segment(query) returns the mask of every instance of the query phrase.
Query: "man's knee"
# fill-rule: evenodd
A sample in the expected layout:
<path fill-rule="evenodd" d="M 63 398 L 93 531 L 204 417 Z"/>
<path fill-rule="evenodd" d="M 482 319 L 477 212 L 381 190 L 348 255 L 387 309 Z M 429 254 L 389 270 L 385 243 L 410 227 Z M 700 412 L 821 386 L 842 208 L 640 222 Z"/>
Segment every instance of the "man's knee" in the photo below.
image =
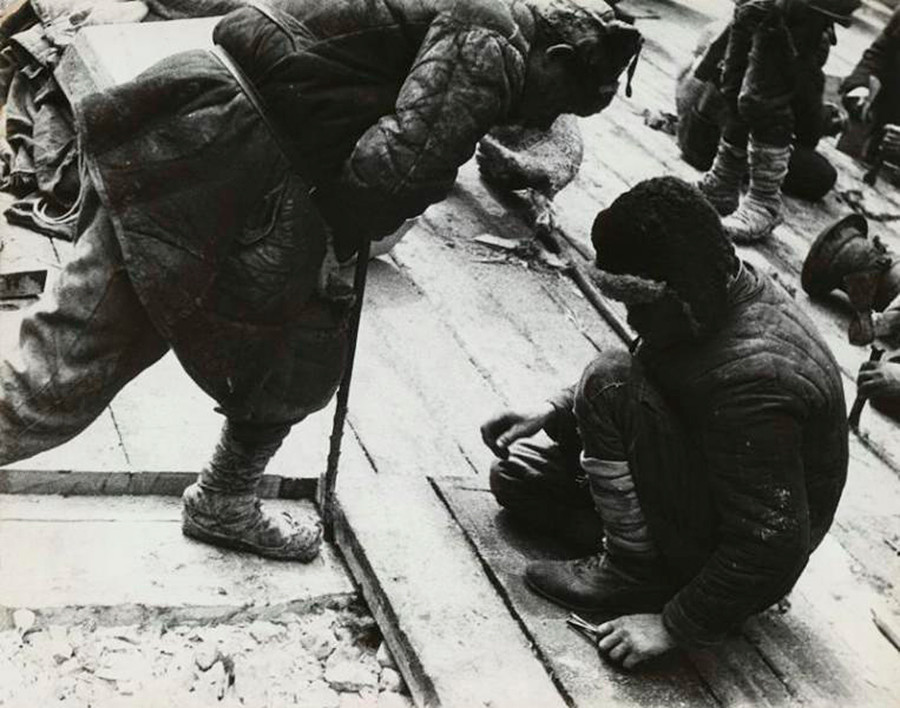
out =
<path fill-rule="evenodd" d="M 833 187 L 837 178 L 837 171 L 827 158 L 812 148 L 797 145 L 792 153 L 787 174 L 781 189 L 788 195 L 810 201 L 817 201 L 824 197 Z"/>
<path fill-rule="evenodd" d="M 623 459 L 625 447 L 623 436 L 624 432 L 624 411 L 631 388 L 629 384 L 633 375 L 633 363 L 631 355 L 623 351 L 612 351 L 603 354 L 587 367 L 576 390 L 574 410 L 585 454 L 603 459 Z"/>
<path fill-rule="evenodd" d="M 614 350 L 604 353 L 593 361 L 584 371 L 576 391 L 576 407 L 578 398 L 594 400 L 604 392 L 612 387 L 618 387 L 628 382 L 632 374 L 633 361 L 630 353 L 620 350 Z"/>
<path fill-rule="evenodd" d="M 490 488 L 497 502 L 505 508 L 513 508 L 517 506 L 517 500 L 520 500 L 523 493 L 523 468 L 512 460 L 496 460 L 492 463 L 489 476 Z"/>

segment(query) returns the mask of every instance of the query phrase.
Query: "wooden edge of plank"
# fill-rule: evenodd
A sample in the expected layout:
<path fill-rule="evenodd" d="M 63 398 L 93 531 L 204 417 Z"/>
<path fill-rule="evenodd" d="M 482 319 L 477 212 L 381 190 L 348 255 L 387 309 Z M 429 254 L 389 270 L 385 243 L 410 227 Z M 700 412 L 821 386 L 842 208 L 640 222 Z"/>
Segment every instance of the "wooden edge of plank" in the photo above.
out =
<path fill-rule="evenodd" d="M 566 706 L 545 665 L 534 652 L 533 644 L 494 587 L 464 534 L 426 478 L 383 475 L 367 478 L 365 484 L 341 489 L 335 509 L 335 541 L 378 624 L 417 705 L 422 706 Z"/>
<path fill-rule="evenodd" d="M 110 471 L 22 469 L 0 468 L 0 494 L 9 495 L 27 494 L 73 496 L 180 496 L 186 487 L 197 479 L 197 471 Z M 318 480 L 311 477 L 293 478 L 276 475 L 264 475 L 260 483 L 259 496 L 264 499 L 285 499 L 290 500 L 311 499 L 315 497 Z"/>

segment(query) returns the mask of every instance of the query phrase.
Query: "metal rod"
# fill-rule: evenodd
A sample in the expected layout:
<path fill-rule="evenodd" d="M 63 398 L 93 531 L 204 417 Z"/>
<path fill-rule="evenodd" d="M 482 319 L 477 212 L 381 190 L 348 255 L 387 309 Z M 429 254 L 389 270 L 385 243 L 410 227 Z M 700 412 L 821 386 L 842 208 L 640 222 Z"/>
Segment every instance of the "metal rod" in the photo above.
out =
<path fill-rule="evenodd" d="M 343 376 L 338 390 L 326 470 L 324 475 L 320 480 L 317 492 L 317 500 L 322 520 L 325 540 L 331 543 L 334 539 L 334 515 L 335 493 L 342 439 L 348 408 L 348 404 L 366 284 L 370 250 L 370 244 L 368 240 L 360 247 L 357 257 L 354 279 L 355 300 L 349 323 L 349 333 L 347 359 Z"/>
<path fill-rule="evenodd" d="M 848 426 L 853 432 L 858 432 L 861 414 L 865 405 L 867 398 L 862 394 L 858 392 L 848 416 Z M 870 353 L 869 362 L 876 362 L 880 360 L 884 354 L 884 350 L 873 346 Z"/>

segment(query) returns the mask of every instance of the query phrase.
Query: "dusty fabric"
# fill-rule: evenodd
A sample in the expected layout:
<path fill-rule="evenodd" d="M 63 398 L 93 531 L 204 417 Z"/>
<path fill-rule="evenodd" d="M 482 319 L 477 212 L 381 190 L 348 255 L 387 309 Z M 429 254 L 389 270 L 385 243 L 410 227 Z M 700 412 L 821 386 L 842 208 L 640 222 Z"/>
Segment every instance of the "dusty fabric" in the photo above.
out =
<path fill-rule="evenodd" d="M 571 410 L 575 410 L 585 454 L 610 460 L 627 456 L 652 536 L 671 569 L 684 585 L 663 611 L 665 625 L 682 644 L 712 644 L 751 614 L 773 604 L 789 591 L 831 524 L 847 474 L 848 446 L 845 405 L 839 370 L 827 346 L 799 308 L 769 280 L 745 263 L 743 273 L 732 285 L 728 295 L 730 315 L 718 333 L 702 341 L 660 350 L 642 346 L 633 363 L 607 354 L 586 371 L 577 389 L 560 396 L 553 427 L 571 425 Z"/>
<path fill-rule="evenodd" d="M 692 166 L 705 171 L 711 167 L 724 126 L 729 119 L 728 107 L 719 87 L 721 82 L 719 71 L 727 43 L 728 27 L 716 32 L 710 32 L 697 46 L 698 58 L 681 71 L 676 89 L 678 118 L 678 142 L 684 158 Z M 781 189 L 787 194 L 811 201 L 819 200 L 833 187 L 837 177 L 836 171 L 829 161 L 815 149 L 827 126 L 828 109 L 823 105 L 824 75 L 822 67 L 827 59 L 829 45 L 824 38 L 818 48 L 801 58 L 791 107 L 793 112 L 793 150 L 787 176 Z M 739 133 L 739 147 L 745 147 L 750 128 L 731 128 Z"/>
<path fill-rule="evenodd" d="M 166 353 L 169 347 L 155 330 L 132 289 L 109 217 L 92 192 L 82 208 L 82 230 L 74 254 L 52 287 L 34 306 L 19 313 L 12 321 L 19 326 L 0 333 L 0 465 L 23 459 L 68 441 L 89 425 L 127 382 Z"/>
<path fill-rule="evenodd" d="M 523 85 L 530 15 L 514 16 L 506 3 L 490 0 L 405 2 L 348 0 L 340 3 L 298 3 L 272 18 L 254 8 L 240 9 L 221 21 L 214 36 L 246 72 L 287 137 L 292 158 L 316 189 L 314 197 L 345 255 L 352 254 L 361 238 L 379 238 L 393 232 L 405 219 L 420 214 L 428 205 L 443 198 L 455 182 L 457 169 L 472 156 L 478 140 L 493 126 L 507 121 Z"/>
<path fill-rule="evenodd" d="M 317 295 L 318 274 L 326 252 L 326 229 L 308 195 L 309 187 L 294 173 L 271 132 L 227 68 L 208 51 L 192 51 L 159 63 L 134 82 L 85 100 L 75 108 L 89 170 L 111 214 L 133 285 L 160 334 L 173 346 L 187 372 L 234 419 L 261 422 L 292 422 L 324 406 L 336 389 L 345 362 L 347 303 L 333 302 Z"/>

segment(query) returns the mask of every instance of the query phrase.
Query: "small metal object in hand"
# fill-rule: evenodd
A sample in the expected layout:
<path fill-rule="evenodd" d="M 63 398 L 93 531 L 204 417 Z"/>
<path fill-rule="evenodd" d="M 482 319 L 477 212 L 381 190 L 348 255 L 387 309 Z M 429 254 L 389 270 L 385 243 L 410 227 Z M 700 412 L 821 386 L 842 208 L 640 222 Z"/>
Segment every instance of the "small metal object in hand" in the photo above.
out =
<path fill-rule="evenodd" d="M 597 645 L 601 638 L 599 630 L 599 626 L 591 623 L 574 613 L 570 613 L 566 621 L 569 626 L 583 635 L 593 644 Z"/>

